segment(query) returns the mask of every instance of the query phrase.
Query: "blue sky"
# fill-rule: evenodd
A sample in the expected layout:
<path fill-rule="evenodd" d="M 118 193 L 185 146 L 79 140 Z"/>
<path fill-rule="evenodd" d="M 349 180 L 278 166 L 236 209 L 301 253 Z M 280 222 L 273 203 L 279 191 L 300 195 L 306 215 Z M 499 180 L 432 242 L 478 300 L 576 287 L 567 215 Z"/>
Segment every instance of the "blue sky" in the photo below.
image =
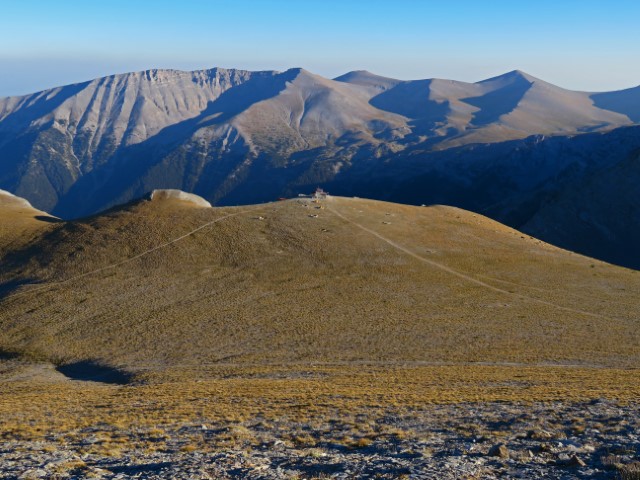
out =
<path fill-rule="evenodd" d="M 102 2 L 81 0 L 0 0 L 0 96 L 23 94 L 58 85 L 77 82 L 109 74 L 152 68 L 199 69 L 213 66 L 281 70 L 298 66 L 331 78 L 351 70 L 364 69 L 380 74 L 404 79 L 437 77 L 476 81 L 517 68 L 566 88 L 597 91 L 625 88 L 640 84 L 640 3 L 636 0 L 509 0 L 384 0 L 179 0 L 111 0 Z"/>

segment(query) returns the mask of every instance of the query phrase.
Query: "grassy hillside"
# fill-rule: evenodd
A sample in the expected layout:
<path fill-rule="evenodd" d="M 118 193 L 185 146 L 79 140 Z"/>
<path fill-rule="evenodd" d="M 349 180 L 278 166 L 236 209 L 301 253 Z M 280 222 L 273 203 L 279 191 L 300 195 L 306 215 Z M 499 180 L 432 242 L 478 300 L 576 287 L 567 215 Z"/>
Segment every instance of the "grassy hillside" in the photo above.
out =
<path fill-rule="evenodd" d="M 18 250 L 24 245 L 34 240 L 34 237 L 47 230 L 51 223 L 55 223 L 57 219 L 44 212 L 34 208 L 25 200 L 19 197 L 16 197 L 0 189 L 0 252 L 6 253 L 14 250 Z"/>
<path fill-rule="evenodd" d="M 324 362 L 539 363 L 621 366 L 640 365 L 640 333 L 637 327 L 640 308 L 640 274 L 557 249 L 483 217 L 450 206 L 414 207 L 366 200 L 333 197 L 319 205 L 299 199 L 250 207 L 203 208 L 175 199 L 140 201 L 85 220 L 47 224 L 26 245 L 2 244 L 1 283 L 18 287 L 6 290 L 0 305 L 0 350 L 62 363 L 90 360 L 135 370 L 227 364 Z M 2 210 L 4 228 L 16 220 Z"/>

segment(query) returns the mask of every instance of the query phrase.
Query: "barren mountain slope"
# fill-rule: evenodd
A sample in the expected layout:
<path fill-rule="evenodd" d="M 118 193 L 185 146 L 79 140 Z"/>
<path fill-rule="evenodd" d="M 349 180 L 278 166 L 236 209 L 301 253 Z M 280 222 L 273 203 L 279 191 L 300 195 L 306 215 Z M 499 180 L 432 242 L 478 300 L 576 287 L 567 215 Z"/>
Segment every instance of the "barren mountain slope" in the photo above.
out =
<path fill-rule="evenodd" d="M 382 92 L 369 88 L 377 95 L 372 95 L 371 104 L 379 108 L 401 114 L 412 120 L 411 125 L 413 134 L 440 138 L 438 149 L 473 143 L 490 143 L 526 137 L 535 134 L 560 134 L 584 132 L 633 123 L 628 108 L 623 107 L 620 101 L 610 101 L 606 93 L 606 100 L 597 101 L 590 93 L 566 90 L 517 70 L 503 75 L 475 83 L 439 79 L 392 82 L 381 77 L 376 78 L 367 72 L 356 72 L 338 78 L 338 80 L 365 86 L 377 86 Z M 640 96 L 631 90 L 626 97 L 633 98 Z"/>
<path fill-rule="evenodd" d="M 526 224 L 522 226 L 522 230 L 542 237 L 556 245 L 564 246 L 586 252 L 602 252 L 607 260 L 640 270 L 640 176 L 640 151 L 636 151 L 616 164 L 592 173 L 581 183 L 572 185 L 546 202 Z"/>
<path fill-rule="evenodd" d="M 330 198 L 321 206 L 304 199 L 238 208 L 206 208 L 170 195 L 159 195 L 88 219 L 56 224 L 24 249 L 3 249 L 1 280 L 4 284 L 28 283 L 5 293 L 0 310 L 0 350 L 62 363 L 89 360 L 134 368 L 218 363 L 384 361 L 391 362 L 500 362 L 638 365 L 640 277 L 632 271 L 605 264 L 549 246 L 481 216 L 451 207 L 415 207 L 358 199 Z"/>
<path fill-rule="evenodd" d="M 151 70 L 110 76 L 83 83 L 61 87 L 21 97 L 0 98 L 0 125 L 3 129 L 18 126 L 24 127 L 43 127 L 52 123 L 59 131 L 84 139 L 74 141 L 75 155 L 90 158 L 102 144 L 111 144 L 112 148 L 138 143 L 156 134 L 165 127 L 195 117 L 226 90 L 257 78 L 269 78 L 275 76 L 276 72 L 251 72 L 240 70 L 215 68 L 210 70 L 187 72 L 171 70 Z M 83 161 L 81 167 L 86 168 Z"/>
<path fill-rule="evenodd" d="M 110 76 L 79 84 L 56 88 L 26 96 L 0 99 L 0 177 L 2 184 L 11 184 L 11 190 L 27 197 L 41 208 L 51 210 L 62 196 L 84 175 L 104 167 L 113 168 L 116 156 L 122 149 L 142 143 L 164 131 L 167 126 L 179 127 L 199 116 L 226 91 L 250 81 L 267 93 L 277 72 L 252 72 L 214 68 L 210 70 L 187 72 L 168 70 L 152 70 Z M 175 141 L 175 134 L 171 129 L 162 136 L 162 142 Z"/>
<path fill-rule="evenodd" d="M 133 199 L 154 188 L 176 188 L 196 193 L 216 203 L 246 204 L 279 197 L 299 185 L 321 184 L 349 175 L 374 158 L 392 164 L 398 153 L 431 152 L 456 146 L 519 139 L 535 134 L 556 135 L 608 130 L 637 121 L 633 109 L 639 97 L 637 89 L 599 94 L 568 91 L 519 71 L 475 83 L 436 79 L 402 81 L 354 71 L 331 81 L 297 67 L 283 72 L 215 69 L 190 72 L 155 70 L 113 76 L 24 96 L 0 99 L 0 187 L 27 198 L 35 207 L 69 218 L 90 214 Z"/>

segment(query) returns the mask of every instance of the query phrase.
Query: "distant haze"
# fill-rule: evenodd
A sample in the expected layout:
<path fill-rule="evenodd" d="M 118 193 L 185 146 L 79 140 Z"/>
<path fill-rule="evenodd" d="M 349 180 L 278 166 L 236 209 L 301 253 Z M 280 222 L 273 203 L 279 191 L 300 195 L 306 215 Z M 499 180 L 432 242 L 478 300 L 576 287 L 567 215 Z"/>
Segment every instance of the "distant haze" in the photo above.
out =
<path fill-rule="evenodd" d="M 89 2 L 26 0 L 3 5 L 0 21 L 0 97 L 25 94 L 60 85 L 79 82 L 106 75 L 155 68 L 197 69 L 224 66 L 254 70 L 302 67 L 331 78 L 358 68 L 396 78 L 454 78 L 472 82 L 518 68 L 571 90 L 600 91 L 622 89 L 640 84 L 640 65 L 636 60 L 640 45 L 640 32 L 634 22 L 640 15 L 640 3 L 628 0 L 613 0 L 606 3 L 589 0 L 519 2 L 493 1 L 425 2 L 402 0 L 391 3 L 379 0 L 341 2 L 334 0 L 296 2 L 289 0 L 243 0 L 208 2 L 199 0 L 157 1 L 151 9 L 146 2 L 115 0 L 107 3 Z"/>

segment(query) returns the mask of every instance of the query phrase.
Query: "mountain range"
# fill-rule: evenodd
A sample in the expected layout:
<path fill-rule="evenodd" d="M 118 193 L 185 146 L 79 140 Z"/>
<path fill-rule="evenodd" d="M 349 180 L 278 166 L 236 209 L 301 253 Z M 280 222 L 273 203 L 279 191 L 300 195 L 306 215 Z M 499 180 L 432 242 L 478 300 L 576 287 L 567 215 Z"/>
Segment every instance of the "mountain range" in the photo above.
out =
<path fill-rule="evenodd" d="M 79 218 L 133 200 L 156 188 L 176 188 L 200 195 L 216 205 L 250 204 L 290 196 L 322 186 L 336 194 L 368 197 L 414 204 L 449 204 L 479 212 L 556 245 L 630 267 L 640 267 L 640 135 L 640 87 L 615 92 L 593 93 L 568 91 L 518 70 L 476 83 L 437 79 L 401 81 L 357 70 L 331 80 L 301 69 L 255 72 L 216 68 L 191 72 L 156 70 L 116 75 L 24 96 L 0 99 L 0 188 L 26 198 L 37 208 L 64 218 Z"/>

